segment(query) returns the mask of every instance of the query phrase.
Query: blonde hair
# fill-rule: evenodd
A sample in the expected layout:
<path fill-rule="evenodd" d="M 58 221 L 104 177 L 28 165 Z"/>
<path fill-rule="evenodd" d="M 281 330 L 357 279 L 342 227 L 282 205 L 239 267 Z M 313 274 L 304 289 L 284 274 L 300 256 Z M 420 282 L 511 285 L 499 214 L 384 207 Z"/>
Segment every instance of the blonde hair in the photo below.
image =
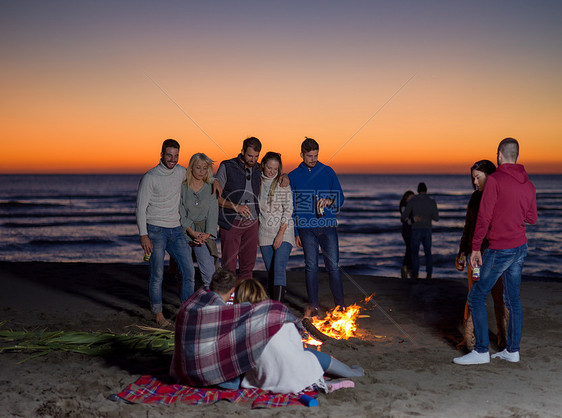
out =
<path fill-rule="evenodd" d="M 213 161 L 207 156 L 203 153 L 195 153 L 191 158 L 188 165 L 186 172 L 186 178 L 184 182 L 189 187 L 190 183 L 193 178 L 192 173 L 192 169 L 195 163 L 199 161 L 207 164 L 207 171 L 202 180 L 206 183 L 210 183 L 210 181 L 213 176 Z"/>
<path fill-rule="evenodd" d="M 282 167 L 281 154 L 276 152 L 268 152 L 262 159 L 261 164 L 262 172 L 265 168 L 265 164 L 270 160 L 274 160 L 279 163 L 278 172 L 271 185 L 268 195 L 267 203 L 271 205 L 273 198 L 274 193 L 279 183 L 280 178 L 282 174 Z M 261 194 L 261 188 L 260 191 Z"/>
<path fill-rule="evenodd" d="M 247 279 L 237 284 L 235 291 L 234 303 L 250 302 L 252 304 L 260 302 L 268 299 L 266 292 L 262 285 L 254 279 Z"/>

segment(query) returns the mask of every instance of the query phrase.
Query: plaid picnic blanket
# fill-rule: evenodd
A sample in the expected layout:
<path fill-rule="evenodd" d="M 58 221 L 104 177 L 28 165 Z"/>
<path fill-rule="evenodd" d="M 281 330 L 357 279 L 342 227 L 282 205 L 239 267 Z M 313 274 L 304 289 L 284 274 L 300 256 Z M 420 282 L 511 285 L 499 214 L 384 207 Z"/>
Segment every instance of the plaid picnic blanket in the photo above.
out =
<path fill-rule="evenodd" d="M 266 344 L 279 330 L 284 322 L 297 322 L 296 317 L 281 303 L 268 300 L 252 305 L 248 303 L 226 305 L 218 294 L 200 289 L 191 296 L 181 307 L 176 317 L 175 348 L 169 374 L 179 383 L 200 387 L 215 385 L 232 379 L 251 369 L 263 351 Z"/>
<path fill-rule="evenodd" d="M 278 407 L 293 405 L 302 405 L 299 401 L 300 394 L 279 394 L 257 389 L 224 390 L 215 388 L 195 388 L 178 384 L 168 385 L 159 381 L 154 377 L 146 375 L 140 377 L 137 381 L 129 385 L 116 396 L 130 403 L 142 403 L 166 405 L 178 402 L 193 405 L 212 404 L 224 399 L 234 403 L 251 403 L 251 408 Z M 316 391 L 307 391 L 302 393 L 312 397 L 318 396 Z"/>

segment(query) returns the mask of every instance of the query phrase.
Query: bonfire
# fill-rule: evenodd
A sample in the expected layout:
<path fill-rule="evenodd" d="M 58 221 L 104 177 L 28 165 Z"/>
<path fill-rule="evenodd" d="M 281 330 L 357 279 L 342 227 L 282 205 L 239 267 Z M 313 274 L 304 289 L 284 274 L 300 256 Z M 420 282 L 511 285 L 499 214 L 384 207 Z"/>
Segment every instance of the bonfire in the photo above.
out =
<path fill-rule="evenodd" d="M 359 315 L 362 307 L 357 304 L 354 304 L 342 310 L 339 306 L 327 312 L 324 318 L 313 317 L 310 322 L 318 331 L 326 337 L 337 339 L 337 340 L 348 339 L 355 336 L 357 328 L 356 320 L 362 317 L 366 317 L 369 315 Z M 318 346 L 323 343 L 312 336 L 310 336 L 302 341 L 307 345 Z M 361 302 L 367 302 L 374 296 L 372 294 Z"/>

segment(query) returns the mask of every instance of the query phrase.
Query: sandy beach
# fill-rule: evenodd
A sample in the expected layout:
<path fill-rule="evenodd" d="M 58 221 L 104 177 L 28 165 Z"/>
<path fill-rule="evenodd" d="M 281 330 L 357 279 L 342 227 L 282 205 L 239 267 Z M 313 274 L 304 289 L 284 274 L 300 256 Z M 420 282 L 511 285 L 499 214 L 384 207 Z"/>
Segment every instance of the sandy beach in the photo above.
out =
<path fill-rule="evenodd" d="M 358 320 L 358 338 L 325 343 L 322 350 L 349 364 L 360 364 L 365 370 L 366 376 L 354 379 L 357 387 L 320 395 L 318 408 L 296 406 L 252 411 L 248 404 L 233 404 L 224 401 L 208 406 L 173 405 L 169 406 L 133 405 L 107 400 L 110 395 L 119 392 L 142 375 L 166 376 L 171 356 L 164 355 L 151 357 L 111 356 L 100 357 L 58 352 L 20 362 L 30 356 L 24 353 L 0 353 L 0 412 L 0 416 L 102 416 L 106 417 L 169 416 L 267 416 L 324 417 L 328 416 L 385 417 L 420 416 L 445 417 L 554 417 L 562 415 L 562 369 L 562 284 L 557 282 L 533 281 L 523 283 L 521 291 L 525 318 L 520 363 L 513 364 L 496 360 L 481 366 L 459 366 L 452 363 L 453 358 L 462 354 L 454 347 L 461 338 L 460 325 L 466 293 L 466 283 L 460 280 L 410 280 L 365 276 L 343 277 L 347 303 L 359 302 L 367 294 L 376 294 L 363 313 L 369 316 Z M 147 285 L 148 267 L 140 265 L 69 263 L 16 263 L 0 262 L 0 322 L 7 321 L 3 329 L 131 332 L 130 324 L 154 326 L 148 307 Z M 288 279 L 288 306 L 299 316 L 305 301 L 304 273 L 291 272 Z M 174 283 L 169 279 L 165 284 L 165 313 L 170 317 L 179 306 Z M 321 302 L 327 310 L 332 307 L 327 278 L 321 274 Z M 496 330 L 492 319 L 490 326 L 492 333 Z M 256 277 L 263 278 L 265 273 L 256 272 Z"/>

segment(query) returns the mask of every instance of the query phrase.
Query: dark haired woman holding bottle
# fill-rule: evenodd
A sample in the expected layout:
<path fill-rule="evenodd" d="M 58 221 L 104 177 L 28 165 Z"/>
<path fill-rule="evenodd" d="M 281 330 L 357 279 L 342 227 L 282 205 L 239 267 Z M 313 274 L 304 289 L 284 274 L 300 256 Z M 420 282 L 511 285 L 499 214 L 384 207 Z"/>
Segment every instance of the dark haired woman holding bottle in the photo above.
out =
<path fill-rule="evenodd" d="M 472 251 L 472 241 L 474 234 L 482 193 L 488 176 L 496 171 L 495 165 L 490 160 L 479 160 L 471 168 L 471 178 L 474 191 L 468 203 L 466 216 L 458 254 L 455 261 L 457 270 L 463 271 L 466 264 L 468 276 L 468 291 L 470 292 L 473 282 L 480 278 L 473 276 L 474 270 L 470 263 L 465 262 L 469 258 Z M 494 308 L 497 327 L 497 343 L 500 351 L 505 348 L 507 339 L 507 333 L 508 313 L 503 300 L 503 285 L 502 280 L 498 280 L 493 288 L 491 292 L 494 303 Z M 469 350 L 473 350 L 475 341 L 473 321 L 467 301 L 465 305 L 464 316 L 464 338 L 456 347 L 460 349 L 465 347 Z M 488 246 L 488 242 L 485 238 L 479 251 L 483 252 Z"/>

